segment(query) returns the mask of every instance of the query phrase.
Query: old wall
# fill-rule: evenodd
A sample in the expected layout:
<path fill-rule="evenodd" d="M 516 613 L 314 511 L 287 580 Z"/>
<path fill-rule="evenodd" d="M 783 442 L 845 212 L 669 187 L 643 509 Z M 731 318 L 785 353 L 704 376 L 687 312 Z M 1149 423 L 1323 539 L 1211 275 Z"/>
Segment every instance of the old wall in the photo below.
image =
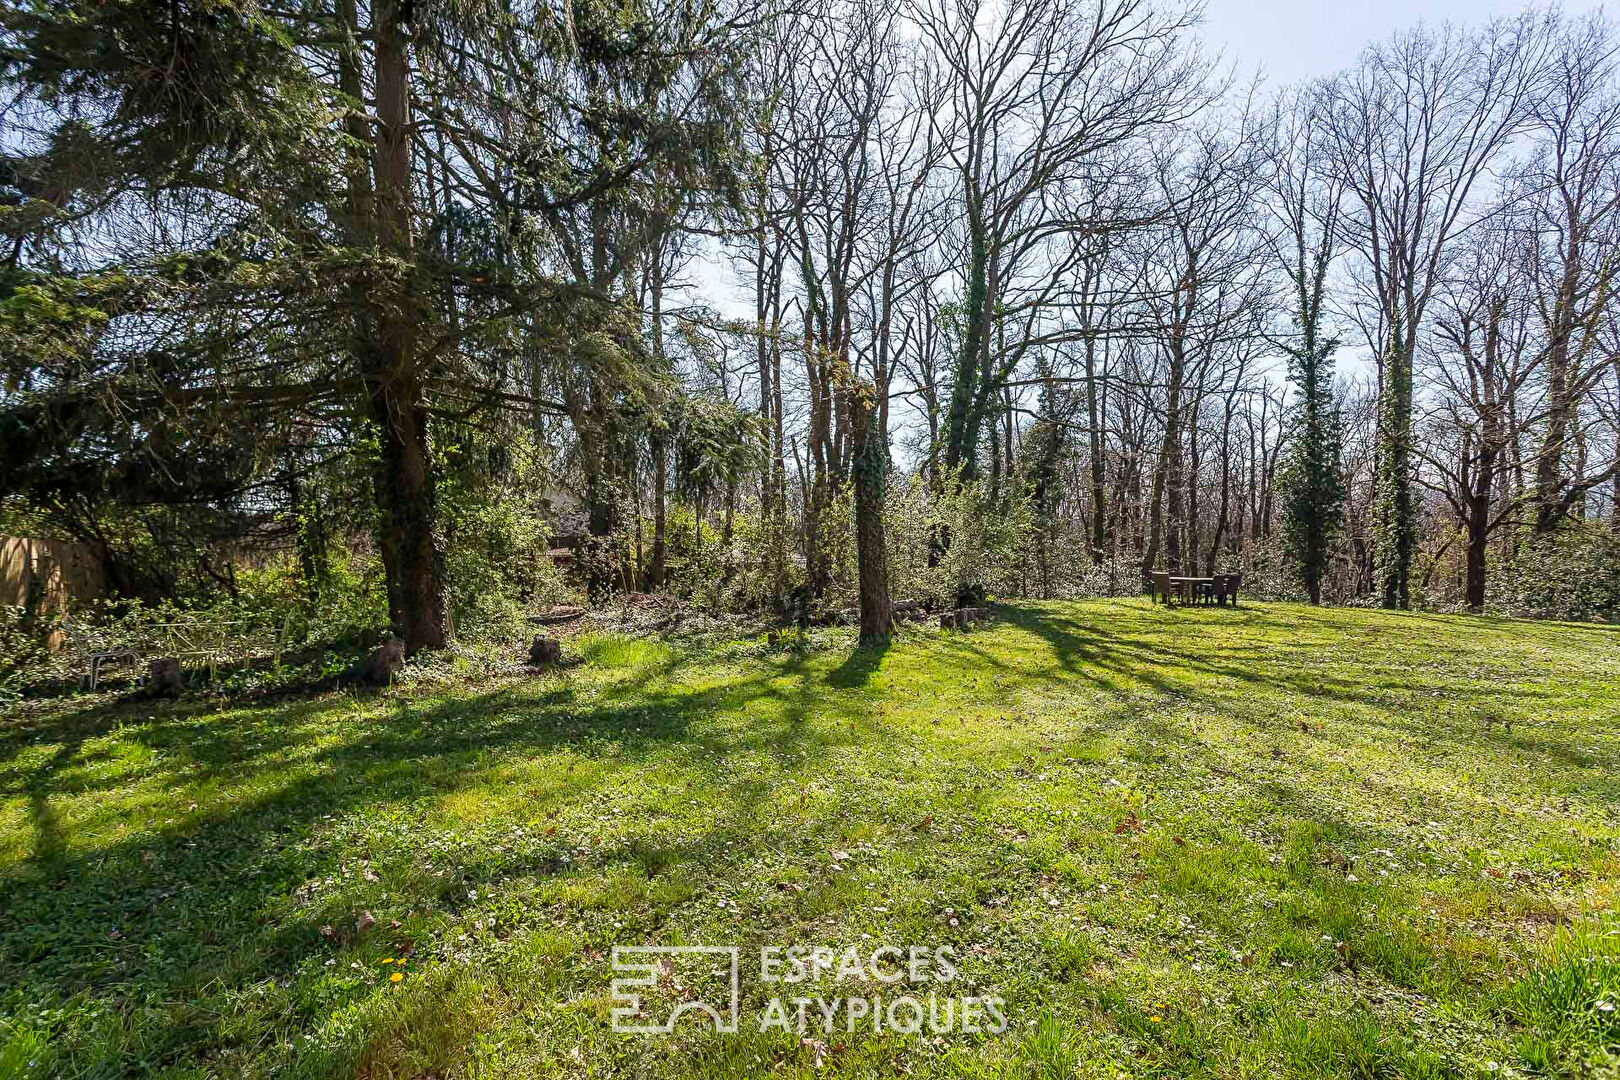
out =
<path fill-rule="evenodd" d="M 91 546 L 71 542 L 32 538 L 0 537 L 0 604 L 30 607 L 39 614 L 51 614 L 62 611 L 69 599 L 86 600 L 106 596 L 108 587 L 103 563 Z"/>

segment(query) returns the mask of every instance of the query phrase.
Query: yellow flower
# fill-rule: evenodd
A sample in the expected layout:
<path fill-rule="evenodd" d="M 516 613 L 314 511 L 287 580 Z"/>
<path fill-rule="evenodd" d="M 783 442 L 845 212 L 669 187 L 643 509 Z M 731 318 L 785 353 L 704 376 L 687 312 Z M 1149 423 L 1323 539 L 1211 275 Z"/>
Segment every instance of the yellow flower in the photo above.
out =
<path fill-rule="evenodd" d="M 1162 1017 L 1158 1015 L 1154 1015 L 1149 1018 L 1151 1022 L 1157 1023 L 1162 1022 Z"/>
<path fill-rule="evenodd" d="M 391 982 L 400 982 L 403 978 L 402 973 L 396 972 L 389 976 Z"/>
<path fill-rule="evenodd" d="M 390 964 L 394 962 L 394 958 L 386 958 L 380 961 L 381 964 Z"/>

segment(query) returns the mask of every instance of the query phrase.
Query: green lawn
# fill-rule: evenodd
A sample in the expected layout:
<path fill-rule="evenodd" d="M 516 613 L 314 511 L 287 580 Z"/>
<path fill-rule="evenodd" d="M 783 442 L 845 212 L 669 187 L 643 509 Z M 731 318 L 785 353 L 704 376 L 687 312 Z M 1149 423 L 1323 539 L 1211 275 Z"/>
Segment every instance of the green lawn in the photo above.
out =
<path fill-rule="evenodd" d="M 1397 1076 L 1615 1074 L 1620 1022 L 1620 629 L 1266 605 L 1170 611 L 1128 600 L 1021 606 L 971 634 L 908 630 L 886 650 L 853 651 L 844 631 L 803 652 L 769 652 L 760 641 L 688 646 L 582 638 L 583 665 L 544 677 L 479 675 L 470 663 L 462 688 L 238 707 L 133 704 L 0 725 L 0 1076 L 666 1077 L 731 1076 Z M 952 949 L 957 978 L 913 992 L 1002 998 L 1007 1030 L 905 1035 L 809 1010 L 806 1032 L 759 1031 L 758 1017 L 776 995 L 888 999 L 910 988 L 852 976 L 788 988 L 759 981 L 759 945 Z M 741 945 L 741 1031 L 722 1035 L 685 1022 L 669 1037 L 612 1034 L 611 947 L 653 944 Z M 713 962 L 664 974 L 648 1009 L 715 987 Z"/>

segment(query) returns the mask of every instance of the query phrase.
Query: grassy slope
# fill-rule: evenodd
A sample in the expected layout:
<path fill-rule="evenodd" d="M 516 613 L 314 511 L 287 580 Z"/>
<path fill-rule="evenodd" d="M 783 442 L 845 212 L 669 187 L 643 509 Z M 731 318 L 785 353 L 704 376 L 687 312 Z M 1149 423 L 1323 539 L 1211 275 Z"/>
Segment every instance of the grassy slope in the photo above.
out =
<path fill-rule="evenodd" d="M 1564 917 L 1614 909 L 1620 873 L 1620 629 L 1281 607 L 1169 611 L 1118 601 L 1026 607 L 971 635 L 910 631 L 887 650 L 770 654 L 750 643 L 693 656 L 651 643 L 585 640 L 589 664 L 548 678 L 488 682 L 432 697 L 335 698 L 255 709 L 131 706 L 0 731 L 0 1075 L 576 1076 L 887 1075 L 1444 1075 L 1568 1065 L 1620 1033 L 1599 1002 L 1620 994 L 1617 938 L 1557 930 Z M 1000 1037 L 747 1033 L 765 993 L 745 968 L 744 1033 L 647 1039 L 608 1034 L 610 946 L 658 942 L 951 945 L 964 960 L 952 993 L 1000 994 L 1015 1023 Z"/>

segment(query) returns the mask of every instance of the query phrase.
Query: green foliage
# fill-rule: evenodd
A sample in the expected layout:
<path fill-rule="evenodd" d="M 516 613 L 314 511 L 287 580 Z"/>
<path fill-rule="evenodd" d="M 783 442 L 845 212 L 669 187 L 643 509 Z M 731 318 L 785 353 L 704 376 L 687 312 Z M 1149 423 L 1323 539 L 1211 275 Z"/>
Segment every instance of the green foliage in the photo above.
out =
<path fill-rule="evenodd" d="M 512 445 L 475 442 L 466 447 L 441 447 L 448 478 L 439 490 L 442 524 L 446 537 L 446 584 L 456 636 L 470 643 L 519 641 L 529 631 L 524 616 L 572 598 L 573 592 L 549 556 L 549 535 L 541 503 L 544 478 L 531 438 L 517 438 Z"/>
<path fill-rule="evenodd" d="M 176 182 L 247 194 L 290 189 L 322 164 L 317 144 L 326 140 L 322 96 L 286 25 L 258 5 L 228 0 L 32 0 L 0 7 L 0 27 L 8 43 L 0 73 L 9 84 L 27 86 L 63 118 L 46 147 L 20 161 L 27 185 L 64 209 L 104 197 L 133 180 L 157 187 Z"/>
<path fill-rule="evenodd" d="M 370 548 L 341 546 L 331 552 L 320 588 L 312 593 L 296 560 L 283 551 L 259 567 L 237 573 L 238 597 L 217 599 L 214 610 L 233 612 L 259 626 L 276 627 L 289 647 L 328 646 L 351 647 L 370 640 L 387 631 L 387 600 L 380 561 Z"/>
<path fill-rule="evenodd" d="M 1028 496 L 1019 495 L 992 502 L 985 481 L 943 484 L 945 491 L 930 494 L 922 477 L 914 476 L 890 485 L 885 510 L 885 530 L 890 543 L 891 592 L 898 598 L 917 598 L 942 608 L 981 603 L 986 595 L 1026 596 L 1032 576 L 1036 517 Z M 933 546 L 942 533 L 949 536 L 949 544 L 942 553 Z"/>
<path fill-rule="evenodd" d="M 0 7 L 0 76 L 10 128 L 0 171 L 0 232 L 15 264 L 0 282 L 0 485 L 68 537 L 110 542 L 118 594 L 209 603 L 215 589 L 188 568 L 201 557 L 206 577 L 228 547 L 262 556 L 296 536 L 306 592 L 321 592 L 325 547 L 352 543 L 379 524 L 397 622 L 420 645 L 440 642 L 441 589 L 463 633 L 485 638 L 512 633 L 524 606 L 557 594 L 538 513 L 470 485 L 461 462 L 434 460 L 434 446 L 453 455 L 475 426 L 497 443 L 525 402 L 537 426 L 557 415 L 608 432 L 609 456 L 634 460 L 634 441 L 619 440 L 669 374 L 650 365 L 636 305 L 618 289 L 624 269 L 645 259 L 654 218 L 699 189 L 707 202 L 736 202 L 751 33 L 728 7 L 597 0 L 516 14 L 492 5 L 277 8 L 234 0 L 32 0 Z M 684 480 L 695 490 L 733 485 L 756 426 L 704 401 L 686 427 Z M 391 86 L 416 105 L 402 160 L 384 160 L 363 116 L 382 112 Z M 443 144 L 449 126 L 462 169 L 454 200 L 413 196 L 434 187 L 421 146 Z M 614 267 L 578 258 L 580 218 L 606 233 Z M 447 486 L 447 519 L 436 520 L 434 482 Z M 408 29 L 409 48 L 390 57 L 382 46 Z M 585 469 L 586 502 L 597 496 L 598 475 Z"/>
<path fill-rule="evenodd" d="M 756 410 L 742 408 L 723 398 L 700 395 L 680 395 L 671 399 L 665 410 L 673 435 L 675 451 L 675 484 L 677 495 L 689 504 L 707 507 L 747 476 L 757 473 L 765 459 L 764 423 Z"/>
<path fill-rule="evenodd" d="M 48 627 L 44 627 L 22 606 L 0 606 L 0 713 L 14 704 L 49 657 L 46 647 Z"/>
<path fill-rule="evenodd" d="M 1502 613 L 1547 618 L 1620 622 L 1620 534 L 1604 522 L 1571 518 L 1545 537 L 1527 534 L 1520 538 L 1516 557 L 1506 565 L 1497 565 L 1489 577 L 1488 607 Z"/>

